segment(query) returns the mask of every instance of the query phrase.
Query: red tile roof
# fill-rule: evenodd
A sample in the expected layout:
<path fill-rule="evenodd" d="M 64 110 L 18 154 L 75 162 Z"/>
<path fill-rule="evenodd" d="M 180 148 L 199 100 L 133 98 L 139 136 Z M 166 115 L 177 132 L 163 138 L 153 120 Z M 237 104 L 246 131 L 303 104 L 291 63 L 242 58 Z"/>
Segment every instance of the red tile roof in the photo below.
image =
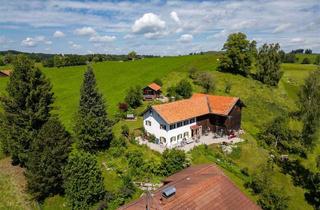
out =
<path fill-rule="evenodd" d="M 159 85 L 155 83 L 152 83 L 148 85 L 148 87 L 156 91 L 160 90 L 161 89 L 161 85 L 160 87 Z"/>
<path fill-rule="evenodd" d="M 240 191 L 223 173 L 216 165 L 210 164 L 201 165 L 190 167 L 175 174 L 169 177 L 164 181 L 165 185 L 152 193 L 152 195 L 149 199 L 149 209 L 152 210 L 161 209 L 165 210 L 174 209 L 200 209 L 235 210 L 233 209 L 242 210 L 256 210 L 261 209 Z M 146 197 L 144 194 L 141 198 L 129 204 L 119 208 L 123 210 L 135 210 L 146 209 Z M 170 186 L 176 187 L 176 194 L 167 199 L 162 197 L 162 190 L 163 190 Z"/>
<path fill-rule="evenodd" d="M 227 116 L 239 99 L 239 98 L 235 97 L 223 96 L 218 96 L 203 94 L 198 93 L 193 95 L 190 99 L 181 100 L 169 103 L 157 105 L 151 107 L 169 124 L 203 115 L 211 113 L 211 114 L 215 114 L 225 116 Z"/>

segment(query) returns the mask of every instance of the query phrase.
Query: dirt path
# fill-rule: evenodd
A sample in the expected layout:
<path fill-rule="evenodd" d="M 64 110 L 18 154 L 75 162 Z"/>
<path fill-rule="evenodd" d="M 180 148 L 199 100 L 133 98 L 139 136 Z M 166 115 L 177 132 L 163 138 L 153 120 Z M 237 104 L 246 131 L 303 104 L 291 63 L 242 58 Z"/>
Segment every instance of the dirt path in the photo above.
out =
<path fill-rule="evenodd" d="M 18 166 L 11 166 L 11 158 L 5 158 L 0 160 L 0 210 L 10 209 L 11 210 L 19 209 L 24 210 L 29 210 L 34 209 L 34 203 L 30 200 L 30 196 L 25 192 L 26 186 L 26 180 L 24 176 L 24 170 Z"/>

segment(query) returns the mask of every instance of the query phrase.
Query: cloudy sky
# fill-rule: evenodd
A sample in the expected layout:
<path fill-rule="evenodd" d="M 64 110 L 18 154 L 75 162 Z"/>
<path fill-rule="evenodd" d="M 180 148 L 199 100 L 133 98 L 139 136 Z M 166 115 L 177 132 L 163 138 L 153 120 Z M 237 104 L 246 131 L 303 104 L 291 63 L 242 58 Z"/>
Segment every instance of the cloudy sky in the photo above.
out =
<path fill-rule="evenodd" d="M 138 1 L 116 1 L 80 0 L 76 1 L 68 0 L 0 0 L 0 50 L 12 49 L 31 52 L 62 53 L 108 53 L 119 54 L 134 50 L 141 54 L 173 55 L 199 51 L 220 50 L 229 33 L 241 31 L 246 33 L 250 39 L 255 39 L 259 44 L 266 43 L 279 42 L 282 48 L 287 51 L 297 48 L 310 48 L 316 52 L 320 52 L 320 0 L 288 0 L 240 1 L 236 0 L 196 1 L 166 1 L 162 0 Z"/>

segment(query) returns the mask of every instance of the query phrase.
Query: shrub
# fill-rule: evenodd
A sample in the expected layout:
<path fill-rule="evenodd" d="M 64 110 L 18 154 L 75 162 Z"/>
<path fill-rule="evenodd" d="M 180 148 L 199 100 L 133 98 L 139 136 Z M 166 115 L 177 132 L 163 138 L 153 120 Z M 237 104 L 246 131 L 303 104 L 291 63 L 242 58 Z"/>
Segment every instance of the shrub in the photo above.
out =
<path fill-rule="evenodd" d="M 185 79 L 184 79 L 180 81 L 177 85 L 175 89 L 176 94 L 179 95 L 184 98 L 190 98 L 192 95 L 192 85 Z"/>
<path fill-rule="evenodd" d="M 215 89 L 215 84 L 212 74 L 211 74 L 208 72 L 203 72 L 198 74 L 196 80 L 196 84 L 197 84 L 203 87 L 205 91 L 205 93 L 213 92 Z"/>
<path fill-rule="evenodd" d="M 130 137 L 129 136 L 130 131 L 128 125 L 125 124 L 121 126 L 121 134 L 126 138 Z"/>
<path fill-rule="evenodd" d="M 125 112 L 128 111 L 129 106 L 128 105 L 127 103 L 123 102 L 121 103 L 120 104 L 119 102 L 118 107 L 121 112 Z"/>
<path fill-rule="evenodd" d="M 224 92 L 226 93 L 230 93 L 232 88 L 232 82 L 231 84 L 228 80 L 225 85 L 225 89 Z"/>
<path fill-rule="evenodd" d="M 172 150 L 167 149 L 163 152 L 162 157 L 161 164 L 161 168 L 163 175 L 167 176 L 177 172 L 183 169 L 188 166 L 189 163 L 188 162 L 186 158 L 186 155 L 184 151 L 176 149 L 170 149 Z"/>
<path fill-rule="evenodd" d="M 198 74 L 198 69 L 194 67 L 191 67 L 189 70 L 189 78 L 194 79 L 196 79 Z"/>
<path fill-rule="evenodd" d="M 139 85 L 134 87 L 130 87 L 125 98 L 125 101 L 130 107 L 135 108 L 139 107 L 142 103 L 143 98 L 142 91 Z"/>
<path fill-rule="evenodd" d="M 309 57 L 308 59 L 307 57 L 303 59 L 301 63 L 302 64 L 310 64 L 311 63 Z"/>

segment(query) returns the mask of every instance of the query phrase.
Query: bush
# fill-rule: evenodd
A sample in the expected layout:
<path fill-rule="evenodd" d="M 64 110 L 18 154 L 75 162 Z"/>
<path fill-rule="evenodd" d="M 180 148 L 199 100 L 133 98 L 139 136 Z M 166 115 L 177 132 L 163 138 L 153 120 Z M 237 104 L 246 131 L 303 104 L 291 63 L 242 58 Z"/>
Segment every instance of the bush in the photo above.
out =
<path fill-rule="evenodd" d="M 125 101 L 130 107 L 135 108 L 139 107 L 142 103 L 143 98 L 142 91 L 140 87 L 141 86 L 134 86 L 136 87 L 131 87 L 127 92 L 127 94 L 125 98 Z"/>
<path fill-rule="evenodd" d="M 224 92 L 226 93 L 230 93 L 232 88 L 232 85 L 228 80 L 225 85 L 225 89 Z"/>
<path fill-rule="evenodd" d="M 310 64 L 311 63 L 309 58 L 306 57 L 306 59 L 305 57 L 301 63 L 302 64 Z"/>
<path fill-rule="evenodd" d="M 130 137 L 129 136 L 130 131 L 128 125 L 125 124 L 121 126 L 121 132 L 122 136 L 124 136 L 126 138 Z"/>
<path fill-rule="evenodd" d="M 208 72 L 203 72 L 198 74 L 196 80 L 196 84 L 197 84 L 203 87 L 205 91 L 205 93 L 213 92 L 215 89 L 215 84 L 212 74 L 211 74 Z"/>
<path fill-rule="evenodd" d="M 198 74 L 198 69 L 194 67 L 191 67 L 189 70 L 189 78 L 194 79 L 196 79 Z"/>
<path fill-rule="evenodd" d="M 257 202 L 264 210 L 284 210 L 288 208 L 289 198 L 283 191 L 283 189 L 278 189 L 274 187 L 269 187 L 269 188 L 261 193 Z"/>
<path fill-rule="evenodd" d="M 161 164 L 161 168 L 163 175 L 167 176 L 175 173 L 183 169 L 188 166 L 189 163 L 188 162 L 186 158 L 186 155 L 184 151 L 176 149 L 170 149 L 172 150 L 167 149 L 163 152 L 162 157 Z"/>
<path fill-rule="evenodd" d="M 177 85 L 175 89 L 176 94 L 179 95 L 184 98 L 190 98 L 192 95 L 192 85 L 185 79 L 184 79 L 180 81 Z"/>

